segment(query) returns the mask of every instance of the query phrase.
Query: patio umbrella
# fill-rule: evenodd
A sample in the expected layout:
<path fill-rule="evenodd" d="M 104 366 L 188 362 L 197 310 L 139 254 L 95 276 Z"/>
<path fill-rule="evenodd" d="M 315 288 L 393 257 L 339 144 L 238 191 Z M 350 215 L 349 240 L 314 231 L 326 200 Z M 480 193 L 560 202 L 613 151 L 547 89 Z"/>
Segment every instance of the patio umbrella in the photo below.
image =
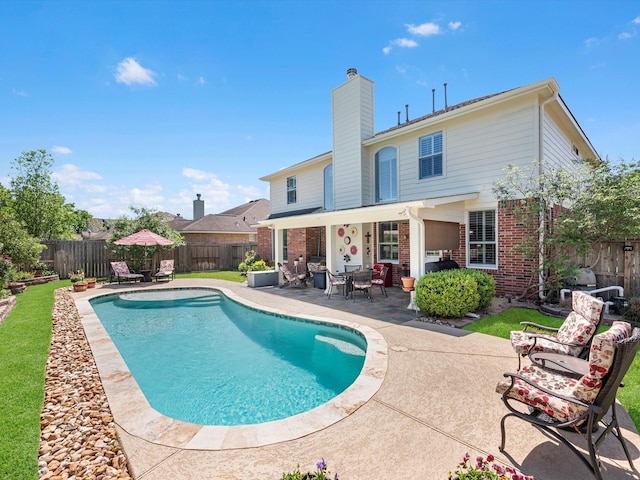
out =
<path fill-rule="evenodd" d="M 166 238 L 147 229 L 143 229 L 131 235 L 119 239 L 114 242 L 115 245 L 124 246 L 144 246 L 145 264 L 146 266 L 146 255 L 147 257 L 146 247 L 151 246 L 169 246 L 175 243 L 171 240 Z"/>

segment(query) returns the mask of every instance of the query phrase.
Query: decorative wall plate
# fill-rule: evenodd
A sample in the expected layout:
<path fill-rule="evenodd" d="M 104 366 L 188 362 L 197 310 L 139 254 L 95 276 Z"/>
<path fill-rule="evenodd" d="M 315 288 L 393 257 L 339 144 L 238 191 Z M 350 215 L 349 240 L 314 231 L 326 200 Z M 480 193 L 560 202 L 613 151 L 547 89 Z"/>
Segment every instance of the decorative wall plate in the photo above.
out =
<path fill-rule="evenodd" d="M 345 233 L 345 232 L 344 228 L 340 227 L 337 232 L 339 237 L 343 237 Z"/>
<path fill-rule="evenodd" d="M 342 255 L 343 254 L 345 253 L 345 247 L 343 246 L 339 246 L 338 249 L 338 253 Z"/>
<path fill-rule="evenodd" d="M 351 245 L 350 252 L 352 255 L 356 255 L 358 251 L 357 246 L 353 245 L 352 247 Z"/>
<path fill-rule="evenodd" d="M 347 237 L 344 237 L 344 242 L 347 246 L 348 245 L 351 243 L 351 238 L 349 236 L 345 236 Z"/>
<path fill-rule="evenodd" d="M 358 232 L 357 228 L 355 227 L 351 227 L 350 230 L 350 235 L 354 237 L 357 236 Z"/>

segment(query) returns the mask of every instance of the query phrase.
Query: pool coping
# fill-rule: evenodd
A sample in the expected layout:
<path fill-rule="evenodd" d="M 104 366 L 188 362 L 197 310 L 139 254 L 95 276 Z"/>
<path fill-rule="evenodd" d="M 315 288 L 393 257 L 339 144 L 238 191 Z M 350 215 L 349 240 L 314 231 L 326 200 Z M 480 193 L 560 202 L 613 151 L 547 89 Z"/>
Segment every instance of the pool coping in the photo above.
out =
<path fill-rule="evenodd" d="M 374 329 L 360 324 L 319 316 L 300 314 L 292 315 L 284 311 L 255 303 L 222 286 L 194 286 L 187 287 L 160 287 L 156 290 L 206 289 L 221 292 L 230 299 L 248 307 L 274 314 L 349 328 L 363 335 L 367 343 L 364 365 L 359 376 L 346 390 L 326 403 L 308 411 L 280 420 L 257 424 L 237 426 L 217 426 L 199 425 L 173 419 L 162 414 L 151 407 L 113 342 L 98 318 L 90 303 L 91 299 L 109 295 L 139 291 L 149 291 L 148 288 L 132 287 L 113 292 L 100 292 L 74 299 L 116 424 L 129 434 L 155 444 L 190 450 L 221 450 L 258 447 L 297 439 L 326 428 L 347 417 L 361 407 L 374 396 L 381 386 L 387 371 L 388 361 L 387 343 L 382 335 Z"/>

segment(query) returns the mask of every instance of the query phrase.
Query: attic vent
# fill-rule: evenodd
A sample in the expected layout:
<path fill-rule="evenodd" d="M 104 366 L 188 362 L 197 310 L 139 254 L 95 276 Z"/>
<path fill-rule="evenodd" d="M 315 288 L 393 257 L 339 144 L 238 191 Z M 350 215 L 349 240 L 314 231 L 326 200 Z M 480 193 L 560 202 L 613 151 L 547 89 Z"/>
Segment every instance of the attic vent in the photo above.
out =
<path fill-rule="evenodd" d="M 572 151 L 578 158 L 579 156 L 579 150 L 573 143 L 572 145 Z"/>

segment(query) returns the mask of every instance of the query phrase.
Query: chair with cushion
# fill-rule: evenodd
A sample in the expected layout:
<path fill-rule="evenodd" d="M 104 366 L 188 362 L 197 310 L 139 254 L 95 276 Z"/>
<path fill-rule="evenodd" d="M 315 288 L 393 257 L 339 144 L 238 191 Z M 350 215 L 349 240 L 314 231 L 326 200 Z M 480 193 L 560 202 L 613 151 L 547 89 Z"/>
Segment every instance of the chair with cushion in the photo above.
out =
<path fill-rule="evenodd" d="M 602 322 L 604 311 L 604 302 L 581 291 L 573 291 L 572 296 L 572 310 L 561 326 L 557 329 L 528 322 L 521 323 L 525 328 L 521 331 L 512 331 L 510 336 L 511 344 L 518 355 L 519 365 L 522 357 L 534 352 L 548 352 L 574 356 L 583 358 L 588 354 L 590 341 Z"/>
<path fill-rule="evenodd" d="M 158 281 L 165 278 L 169 280 L 175 279 L 174 260 L 161 260 L 158 270 L 153 276 Z"/>
<path fill-rule="evenodd" d="M 328 298 L 330 298 L 334 287 L 342 289 L 342 293 L 344 296 L 347 281 L 345 277 L 341 275 L 332 274 L 327 268 L 326 272 L 329 281 L 329 285 L 327 291 Z"/>
<path fill-rule="evenodd" d="M 386 290 L 385 284 L 386 274 L 387 276 L 388 267 L 384 265 L 377 275 L 374 275 L 374 278 L 372 280 L 372 285 L 380 288 L 382 293 L 387 297 L 388 297 Z"/>
<path fill-rule="evenodd" d="M 296 274 L 291 272 L 285 264 L 278 263 L 279 269 L 282 271 L 285 281 L 280 287 L 291 286 L 302 286 L 306 287 L 306 272 Z"/>
<path fill-rule="evenodd" d="M 598 480 L 602 479 L 596 450 L 610 432 L 621 444 L 632 469 L 636 472 L 617 420 L 616 405 L 616 392 L 635 357 L 640 341 L 640 329 L 631 330 L 631 325 L 626 322 L 614 322 L 609 330 L 595 336 L 591 344 L 583 375 L 574 375 L 546 369 L 537 365 L 525 366 L 517 373 L 504 373 L 509 380 L 498 383 L 496 388 L 509 412 L 501 420 L 501 439 L 500 451 L 504 451 L 505 441 L 505 420 L 509 417 L 516 417 L 533 424 L 565 445 L 584 462 Z M 558 429 L 578 431 L 587 441 L 588 456 L 584 455 L 561 434 Z M 604 427 L 596 439 L 598 423 Z M 523 403 L 529 410 L 522 408 Z"/>
<path fill-rule="evenodd" d="M 354 301 L 355 299 L 354 295 L 357 290 L 361 291 L 372 301 L 371 293 L 372 283 L 372 271 L 361 271 L 359 272 L 353 272 L 352 275 L 351 296 Z"/>
<path fill-rule="evenodd" d="M 112 282 L 114 277 L 118 282 L 119 285 L 121 281 L 126 281 L 130 282 L 141 281 L 144 277 L 142 274 L 132 273 L 127 266 L 126 262 L 122 261 L 118 261 L 114 262 L 111 262 L 110 261 L 113 273 L 110 277 L 110 282 Z"/>

